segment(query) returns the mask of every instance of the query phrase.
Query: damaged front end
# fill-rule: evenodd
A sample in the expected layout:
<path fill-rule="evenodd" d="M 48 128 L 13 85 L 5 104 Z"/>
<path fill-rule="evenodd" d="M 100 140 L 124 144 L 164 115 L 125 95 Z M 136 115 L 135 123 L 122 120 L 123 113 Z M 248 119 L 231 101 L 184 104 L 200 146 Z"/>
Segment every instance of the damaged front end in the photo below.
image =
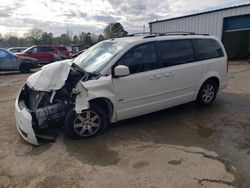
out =
<path fill-rule="evenodd" d="M 83 95 L 82 90 L 78 89 L 80 80 L 85 81 L 89 79 L 89 76 L 84 72 L 80 70 L 69 62 L 63 62 L 65 63 L 55 65 L 50 67 L 51 68 L 46 67 L 37 73 L 36 73 L 29 78 L 26 84 L 25 84 L 17 97 L 15 107 L 16 122 L 18 130 L 24 139 L 30 143 L 36 145 L 43 141 L 55 141 L 56 137 L 52 134 L 45 131 L 53 125 L 58 124 L 64 124 L 64 120 L 67 113 L 70 109 L 75 108 L 75 102 L 78 94 L 79 95 L 86 97 L 86 91 Z M 59 67 L 61 68 L 61 72 L 57 72 Z M 48 84 L 47 82 L 51 79 L 51 80 Z"/>

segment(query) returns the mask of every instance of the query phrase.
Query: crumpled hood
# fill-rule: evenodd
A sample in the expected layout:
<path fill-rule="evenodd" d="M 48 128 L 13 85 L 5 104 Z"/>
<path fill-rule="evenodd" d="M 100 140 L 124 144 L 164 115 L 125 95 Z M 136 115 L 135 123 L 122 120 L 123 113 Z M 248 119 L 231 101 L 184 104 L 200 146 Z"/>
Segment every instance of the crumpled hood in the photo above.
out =
<path fill-rule="evenodd" d="M 40 91 L 53 91 L 61 89 L 64 85 L 66 80 L 67 80 L 71 67 L 73 63 L 72 60 L 62 60 L 64 61 L 59 61 L 45 66 L 39 71 L 31 75 L 27 80 L 27 84 L 32 88 L 35 90 Z"/>

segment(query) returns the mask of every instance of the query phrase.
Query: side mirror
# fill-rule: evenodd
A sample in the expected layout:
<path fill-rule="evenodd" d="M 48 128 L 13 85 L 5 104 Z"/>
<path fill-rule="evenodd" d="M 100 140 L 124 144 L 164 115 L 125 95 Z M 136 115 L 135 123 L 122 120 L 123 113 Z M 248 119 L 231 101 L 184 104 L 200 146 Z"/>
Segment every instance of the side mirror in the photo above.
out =
<path fill-rule="evenodd" d="M 127 66 L 121 65 L 119 65 L 115 67 L 114 71 L 114 75 L 117 77 L 121 77 L 126 76 L 130 74 L 129 68 Z"/>
<path fill-rule="evenodd" d="M 28 51 L 25 53 L 29 54 L 32 54 L 32 51 Z"/>

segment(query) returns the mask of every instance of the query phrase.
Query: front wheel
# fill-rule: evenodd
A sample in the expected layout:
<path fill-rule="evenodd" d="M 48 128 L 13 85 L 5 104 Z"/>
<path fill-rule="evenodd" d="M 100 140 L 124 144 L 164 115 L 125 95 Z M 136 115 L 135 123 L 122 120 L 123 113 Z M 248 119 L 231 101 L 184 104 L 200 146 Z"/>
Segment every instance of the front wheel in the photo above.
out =
<path fill-rule="evenodd" d="M 107 116 L 106 116 L 104 111 L 98 106 L 94 104 L 92 104 L 89 109 L 82 111 L 82 113 L 78 114 L 76 113 L 74 109 L 71 109 L 67 115 L 65 121 L 65 128 L 66 134 L 72 138 L 84 138 L 93 137 L 99 135 L 104 132 L 107 126 Z"/>
<path fill-rule="evenodd" d="M 217 84 L 213 80 L 209 80 L 205 82 L 201 87 L 197 97 L 196 102 L 198 105 L 205 106 L 209 105 L 213 103 L 216 97 L 218 88 Z"/>
<path fill-rule="evenodd" d="M 25 73 L 30 73 L 31 72 L 30 69 L 31 69 L 29 65 L 20 65 L 20 69 L 19 67 L 20 72 Z"/>

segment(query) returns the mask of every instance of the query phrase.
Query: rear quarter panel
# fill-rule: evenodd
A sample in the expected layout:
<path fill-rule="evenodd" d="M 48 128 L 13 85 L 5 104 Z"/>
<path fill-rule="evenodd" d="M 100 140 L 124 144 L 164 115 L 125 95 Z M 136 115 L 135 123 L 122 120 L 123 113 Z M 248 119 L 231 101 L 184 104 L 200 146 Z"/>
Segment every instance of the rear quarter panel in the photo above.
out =
<path fill-rule="evenodd" d="M 223 58 L 218 58 L 201 61 L 202 67 L 202 76 L 196 88 L 194 99 L 196 99 L 196 98 L 201 87 L 203 83 L 207 80 L 212 77 L 215 77 L 219 79 L 220 86 L 219 88 L 219 92 L 222 88 L 223 90 L 227 84 L 228 80 L 227 69 L 227 58 L 225 57 L 221 57 Z"/>

